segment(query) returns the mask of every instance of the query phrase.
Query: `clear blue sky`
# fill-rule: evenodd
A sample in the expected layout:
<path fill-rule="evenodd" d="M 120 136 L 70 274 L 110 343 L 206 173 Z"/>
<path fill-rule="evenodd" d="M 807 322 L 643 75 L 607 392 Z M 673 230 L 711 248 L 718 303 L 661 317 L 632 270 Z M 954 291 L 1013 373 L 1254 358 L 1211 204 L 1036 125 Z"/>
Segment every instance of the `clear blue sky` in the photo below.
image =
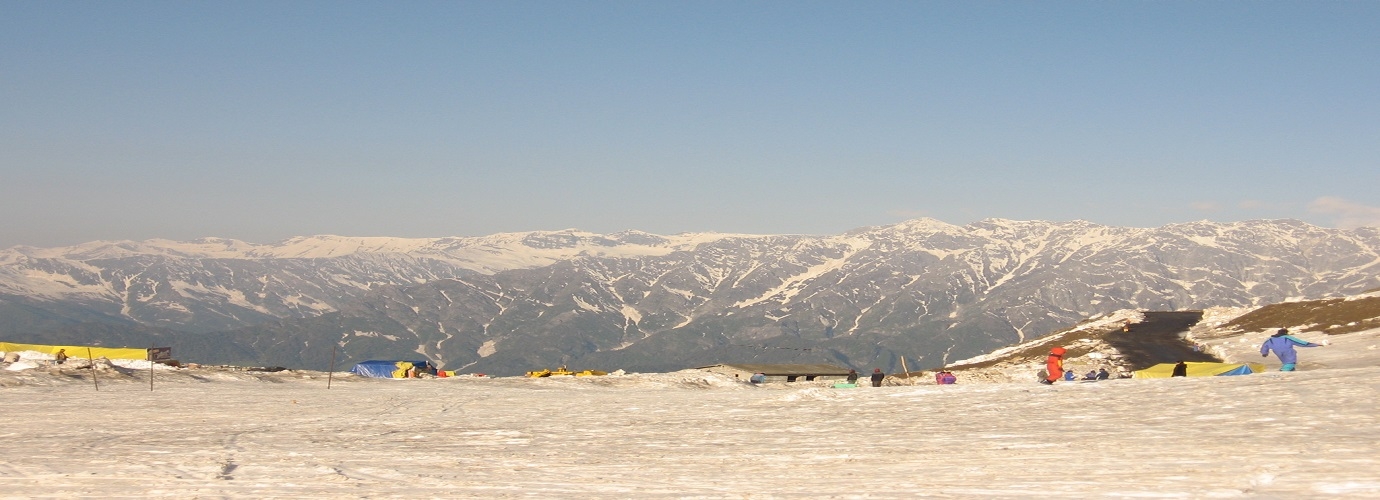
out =
<path fill-rule="evenodd" d="M 1380 2 L 1160 1 L 962 2 L 666 2 L 28 1 L 0 1 L 0 245 L 56 246 L 100 239 L 227 237 L 265 243 L 300 234 L 429 237 L 550 229 L 832 234 L 924 216 L 960 225 L 985 218 L 1074 220 L 1143 228 L 1188 221 L 1294 218 L 1333 228 L 1380 223 Z"/>

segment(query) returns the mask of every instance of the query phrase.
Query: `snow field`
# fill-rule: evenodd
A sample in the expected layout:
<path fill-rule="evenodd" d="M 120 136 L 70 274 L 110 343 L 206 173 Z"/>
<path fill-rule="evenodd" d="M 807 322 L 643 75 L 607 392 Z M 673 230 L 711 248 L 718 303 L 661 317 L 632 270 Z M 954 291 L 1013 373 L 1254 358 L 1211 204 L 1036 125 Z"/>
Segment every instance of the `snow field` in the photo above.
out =
<path fill-rule="evenodd" d="M 103 384 L 100 391 L 79 383 L 2 387 L 5 455 L 0 461 L 0 497 L 40 496 L 290 498 L 971 498 L 1195 498 L 1380 497 L 1380 418 L 1376 406 L 1380 369 L 1373 366 L 1234 377 L 1122 380 L 1091 383 L 930 385 L 843 389 L 801 384 L 755 387 L 699 372 L 560 379 L 468 378 L 393 381 L 339 377 L 328 390 L 323 379 L 180 381 L 155 386 L 129 381 Z"/>

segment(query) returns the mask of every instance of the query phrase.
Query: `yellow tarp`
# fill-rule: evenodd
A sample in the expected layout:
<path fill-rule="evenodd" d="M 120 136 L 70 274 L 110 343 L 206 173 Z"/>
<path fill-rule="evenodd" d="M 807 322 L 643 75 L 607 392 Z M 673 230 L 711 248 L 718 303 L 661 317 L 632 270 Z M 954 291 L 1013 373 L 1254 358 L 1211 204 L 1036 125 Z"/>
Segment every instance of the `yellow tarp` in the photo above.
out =
<path fill-rule="evenodd" d="M 1193 377 L 1228 375 L 1236 375 L 1263 372 L 1265 368 L 1264 364 L 1254 363 L 1226 363 L 1204 362 L 1187 362 L 1186 376 Z M 1175 363 L 1161 363 L 1145 369 L 1133 372 L 1133 378 L 1171 378 Z"/>
<path fill-rule="evenodd" d="M 0 342 L 0 351 L 4 352 L 23 351 L 34 351 L 53 355 L 57 353 L 59 349 L 65 349 L 68 356 L 72 358 L 97 358 L 104 357 L 108 359 L 147 360 L 147 348 L 115 348 L 83 346 L 41 345 Z"/>

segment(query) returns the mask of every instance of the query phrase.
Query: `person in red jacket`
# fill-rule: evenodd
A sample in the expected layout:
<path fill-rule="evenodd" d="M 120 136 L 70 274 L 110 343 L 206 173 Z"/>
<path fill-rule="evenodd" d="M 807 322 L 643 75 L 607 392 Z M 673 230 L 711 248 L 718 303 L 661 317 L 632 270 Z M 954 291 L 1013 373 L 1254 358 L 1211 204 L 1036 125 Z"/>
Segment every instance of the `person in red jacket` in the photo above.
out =
<path fill-rule="evenodd" d="M 1066 352 L 1065 348 L 1061 347 L 1053 347 L 1047 359 L 1046 363 L 1047 377 L 1040 383 L 1047 384 L 1052 384 L 1064 374 L 1064 369 L 1062 364 L 1063 356 Z"/>

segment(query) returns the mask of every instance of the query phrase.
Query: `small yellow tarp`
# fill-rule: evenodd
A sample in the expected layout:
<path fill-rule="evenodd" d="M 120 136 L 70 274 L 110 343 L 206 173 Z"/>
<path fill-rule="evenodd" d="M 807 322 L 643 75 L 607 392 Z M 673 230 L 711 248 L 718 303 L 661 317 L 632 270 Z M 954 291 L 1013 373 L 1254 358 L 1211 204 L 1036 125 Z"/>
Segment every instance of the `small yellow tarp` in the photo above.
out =
<path fill-rule="evenodd" d="M 1206 362 L 1186 362 L 1186 376 L 1193 377 L 1235 375 L 1243 375 L 1265 371 L 1265 365 L 1258 363 L 1228 363 Z M 1176 363 L 1161 363 L 1145 369 L 1133 372 L 1133 378 L 1170 378 Z"/>
<path fill-rule="evenodd" d="M 34 351 L 54 355 L 61 349 L 65 349 L 68 356 L 74 358 L 85 358 L 89 357 L 96 358 L 104 357 L 108 359 L 146 360 L 148 356 L 148 348 L 114 348 L 87 346 L 75 346 L 24 344 L 0 342 L 0 351 L 4 352 L 27 351 Z"/>

